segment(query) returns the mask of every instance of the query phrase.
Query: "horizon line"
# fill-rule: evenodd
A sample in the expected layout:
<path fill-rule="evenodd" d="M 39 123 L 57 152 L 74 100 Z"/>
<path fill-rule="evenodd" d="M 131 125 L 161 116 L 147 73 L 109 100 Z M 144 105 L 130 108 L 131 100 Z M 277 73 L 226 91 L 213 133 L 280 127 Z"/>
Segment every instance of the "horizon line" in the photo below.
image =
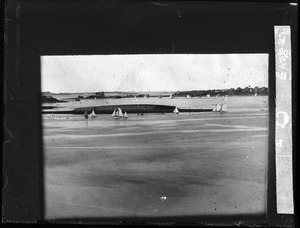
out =
<path fill-rule="evenodd" d="M 149 92 L 163 93 L 172 92 L 178 92 L 195 91 L 200 91 L 217 90 L 224 90 L 235 89 L 239 88 L 243 89 L 248 88 L 246 87 L 233 87 L 229 88 L 223 88 L 205 89 L 201 89 L 183 90 L 178 90 L 160 91 L 149 91 L 151 90 L 145 91 L 120 91 L 99 91 L 95 92 L 91 91 L 87 92 L 88 91 L 80 92 L 59 92 L 43 91 L 40 92 L 44 93 L 48 92 L 51 93 L 99 93 L 97 92 L 112 93 L 116 92 L 125 93 L 139 93 L 144 92 L 142 93 Z M 248 87 L 254 89 L 255 87 L 262 88 L 268 88 L 268 86 L 255 86 L 253 87 Z"/>

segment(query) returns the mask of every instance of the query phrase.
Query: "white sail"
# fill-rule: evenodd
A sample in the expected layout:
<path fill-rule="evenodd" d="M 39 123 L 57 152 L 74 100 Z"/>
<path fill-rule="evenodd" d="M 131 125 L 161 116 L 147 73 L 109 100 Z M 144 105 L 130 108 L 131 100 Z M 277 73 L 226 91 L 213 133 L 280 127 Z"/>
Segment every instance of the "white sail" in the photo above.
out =
<path fill-rule="evenodd" d="M 228 110 L 227 109 L 227 105 L 225 104 L 223 104 L 221 108 L 222 113 L 223 112 L 227 112 Z"/>
<path fill-rule="evenodd" d="M 125 118 L 128 118 L 127 112 L 125 112 L 124 115 Z"/>
<path fill-rule="evenodd" d="M 215 105 L 212 111 L 215 112 L 217 111 L 217 105 Z"/>
<path fill-rule="evenodd" d="M 122 110 L 119 108 L 118 109 L 118 116 L 121 117 L 123 116 Z"/>
<path fill-rule="evenodd" d="M 219 104 L 217 104 L 216 109 L 217 112 L 221 111 L 221 107 L 223 107 Z"/>
<path fill-rule="evenodd" d="M 96 116 L 95 111 L 94 113 L 94 109 L 91 114 L 91 115 L 94 119 Z"/>
<path fill-rule="evenodd" d="M 179 111 L 177 107 L 176 107 L 173 112 L 177 114 L 179 114 Z"/>
<path fill-rule="evenodd" d="M 112 114 L 112 117 L 115 117 L 116 115 L 116 110 L 114 110 Z"/>

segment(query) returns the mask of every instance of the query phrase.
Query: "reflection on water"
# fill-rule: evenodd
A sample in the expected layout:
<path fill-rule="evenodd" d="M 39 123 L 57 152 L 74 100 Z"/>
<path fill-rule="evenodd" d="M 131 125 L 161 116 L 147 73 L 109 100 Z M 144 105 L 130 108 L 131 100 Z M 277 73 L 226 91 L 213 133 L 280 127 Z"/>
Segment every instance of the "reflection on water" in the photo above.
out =
<path fill-rule="evenodd" d="M 120 124 L 119 118 L 117 119 L 115 119 L 114 124 L 115 122 L 115 126 L 119 126 Z"/>

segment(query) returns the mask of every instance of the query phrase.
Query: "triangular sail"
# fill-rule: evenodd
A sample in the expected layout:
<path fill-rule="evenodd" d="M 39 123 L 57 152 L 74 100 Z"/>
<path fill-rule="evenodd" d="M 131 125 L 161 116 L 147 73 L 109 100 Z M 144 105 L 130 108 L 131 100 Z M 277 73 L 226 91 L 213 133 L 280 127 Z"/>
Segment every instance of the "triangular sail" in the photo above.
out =
<path fill-rule="evenodd" d="M 215 105 L 212 111 L 215 112 L 217 111 L 217 105 Z"/>
<path fill-rule="evenodd" d="M 223 112 L 227 112 L 227 105 L 225 104 L 223 104 L 221 108 L 222 113 Z"/>
<path fill-rule="evenodd" d="M 116 115 L 116 110 L 114 110 L 112 114 L 112 117 L 115 117 Z"/>
<path fill-rule="evenodd" d="M 95 118 L 96 116 L 95 111 L 94 113 L 94 109 L 91 114 L 91 116 Z"/>
<path fill-rule="evenodd" d="M 218 103 L 216 107 L 216 111 L 219 111 L 217 112 L 221 111 L 221 107 L 223 107 L 219 104 Z"/>
<path fill-rule="evenodd" d="M 128 115 L 126 111 L 124 114 L 125 119 L 126 118 L 128 118 Z"/>
<path fill-rule="evenodd" d="M 119 108 L 118 109 L 118 116 L 121 117 L 123 116 L 122 110 Z"/>
<path fill-rule="evenodd" d="M 177 114 L 179 114 L 179 111 L 177 107 L 176 107 L 173 112 Z"/>

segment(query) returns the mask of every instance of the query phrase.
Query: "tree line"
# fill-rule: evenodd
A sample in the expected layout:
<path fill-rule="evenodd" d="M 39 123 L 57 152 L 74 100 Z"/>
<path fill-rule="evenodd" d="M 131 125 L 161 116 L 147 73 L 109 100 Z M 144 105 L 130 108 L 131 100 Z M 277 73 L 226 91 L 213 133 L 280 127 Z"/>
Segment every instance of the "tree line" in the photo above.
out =
<path fill-rule="evenodd" d="M 257 86 L 253 88 L 249 87 L 242 88 L 240 87 L 227 89 L 223 89 L 203 90 L 183 91 L 179 91 L 173 94 L 173 97 L 180 96 L 189 96 L 193 97 L 210 96 L 255 96 L 255 95 L 259 96 L 263 96 L 268 95 L 268 88 L 266 87 L 259 87 Z"/>

